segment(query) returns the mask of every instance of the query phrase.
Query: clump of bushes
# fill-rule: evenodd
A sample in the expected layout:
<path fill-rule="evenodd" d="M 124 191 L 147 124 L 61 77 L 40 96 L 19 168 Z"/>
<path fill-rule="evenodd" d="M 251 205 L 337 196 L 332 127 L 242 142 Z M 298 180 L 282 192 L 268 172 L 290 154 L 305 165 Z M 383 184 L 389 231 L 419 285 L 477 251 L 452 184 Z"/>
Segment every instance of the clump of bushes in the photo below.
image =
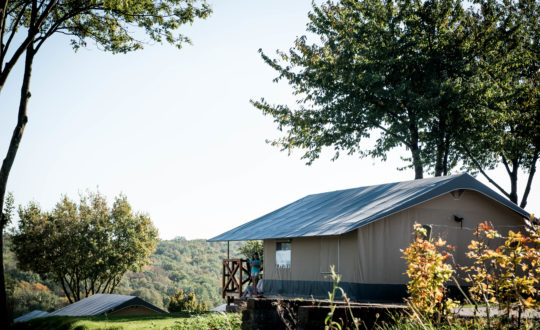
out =
<path fill-rule="evenodd" d="M 205 301 L 199 303 L 195 294 L 196 293 L 186 293 L 180 288 L 174 295 L 169 297 L 168 312 L 203 312 L 208 310 L 208 307 Z"/>
<path fill-rule="evenodd" d="M 408 302 L 410 308 L 415 312 L 420 313 L 427 318 L 439 322 L 450 315 L 452 308 L 457 306 L 456 302 L 447 297 L 447 293 L 445 283 L 451 279 L 455 272 L 452 266 L 447 262 L 450 257 L 449 252 L 440 250 L 445 247 L 451 250 L 453 247 L 446 245 L 446 242 L 440 238 L 438 240 L 434 240 L 428 236 L 425 228 L 415 223 L 414 230 L 415 239 L 403 253 L 403 258 L 406 259 L 408 268 L 406 273 L 410 279 L 407 288 L 410 295 Z"/>
<path fill-rule="evenodd" d="M 475 317 L 480 306 L 485 306 L 487 316 L 485 321 L 488 328 L 492 327 L 490 311 L 495 307 L 503 312 L 502 317 L 503 323 L 521 326 L 523 313 L 527 308 L 535 309 L 540 308 L 540 303 L 538 286 L 540 279 L 540 229 L 535 218 L 532 216 L 524 233 L 509 231 L 506 237 L 500 234 L 493 226 L 486 222 L 480 224 L 474 233 L 475 237 L 468 247 L 467 257 L 472 261 L 471 266 L 459 267 L 465 276 L 464 280 L 470 285 L 467 295 L 460 286 L 453 267 L 450 262 L 452 258 L 448 250 L 453 248 L 441 239 L 434 240 L 427 236 L 424 227 L 415 224 L 415 239 L 403 253 L 407 263 L 408 268 L 406 273 L 410 279 L 407 286 L 410 296 L 407 302 L 411 311 L 411 318 L 421 323 L 439 323 L 444 320 L 450 322 L 452 308 L 457 306 L 456 302 L 447 297 L 447 285 L 451 280 L 460 289 L 466 302 L 475 306 Z M 512 311 L 516 312 L 517 316 L 511 316 Z"/>

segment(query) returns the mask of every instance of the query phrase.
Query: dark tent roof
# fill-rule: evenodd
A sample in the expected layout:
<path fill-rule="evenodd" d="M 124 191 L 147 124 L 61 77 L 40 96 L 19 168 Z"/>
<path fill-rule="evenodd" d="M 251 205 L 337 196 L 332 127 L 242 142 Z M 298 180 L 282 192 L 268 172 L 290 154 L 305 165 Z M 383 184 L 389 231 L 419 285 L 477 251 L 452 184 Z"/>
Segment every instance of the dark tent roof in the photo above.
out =
<path fill-rule="evenodd" d="M 450 192 L 461 189 L 476 191 L 503 205 L 524 217 L 530 217 L 527 212 L 467 174 L 455 175 L 370 186 L 336 191 L 310 195 L 272 212 L 210 239 L 209 241 L 243 240 L 341 235 L 375 221 Z"/>
<path fill-rule="evenodd" d="M 37 318 L 48 316 L 49 314 L 48 312 L 39 310 L 33 310 L 33 311 L 23 315 L 13 320 L 14 323 L 24 322 Z"/>
<path fill-rule="evenodd" d="M 111 313 L 130 306 L 142 306 L 160 313 L 166 313 L 166 312 L 151 304 L 135 296 L 130 296 L 111 294 L 96 294 L 76 302 L 49 314 L 49 316 L 82 316 L 101 315 L 107 313 Z"/>

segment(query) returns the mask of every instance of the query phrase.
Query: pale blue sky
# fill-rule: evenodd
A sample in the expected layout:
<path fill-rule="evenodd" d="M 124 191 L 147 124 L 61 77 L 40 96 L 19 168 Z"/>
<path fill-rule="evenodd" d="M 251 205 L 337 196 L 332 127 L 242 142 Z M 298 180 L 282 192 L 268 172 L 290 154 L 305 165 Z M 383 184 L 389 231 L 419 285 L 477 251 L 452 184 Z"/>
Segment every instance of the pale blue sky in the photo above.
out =
<path fill-rule="evenodd" d="M 272 102 L 291 104 L 294 100 L 287 85 L 271 83 L 276 74 L 261 59 L 257 51 L 260 47 L 268 53 L 290 48 L 296 36 L 304 34 L 311 0 L 279 1 L 211 1 L 215 13 L 208 19 L 197 22 L 185 32 L 194 42 L 179 51 L 175 47 L 155 45 L 129 55 L 111 55 L 91 47 L 74 53 L 64 37 L 52 39 L 38 54 L 31 83 L 32 96 L 29 107 L 29 122 L 8 185 L 8 190 L 14 192 L 17 204 L 34 200 L 50 210 L 64 192 L 75 199 L 80 191 L 97 188 L 111 199 L 122 191 L 135 209 L 149 213 L 164 239 L 182 236 L 189 238 L 208 238 L 262 215 L 308 194 L 360 186 L 413 179 L 412 171 L 397 172 L 396 167 L 403 165 L 399 157 L 407 152 L 395 150 L 386 162 L 349 156 L 330 162 L 331 153 L 326 153 L 309 168 L 300 158 L 301 152 L 289 156 L 264 142 L 279 135 L 274 123 L 250 105 L 249 99 L 264 97 Z M 15 121 L 19 90 L 19 72 L 14 72 L 0 98 L 0 155 L 3 159 Z M 533 187 L 527 210 L 540 213 L 540 189 Z M 506 180 L 500 171 L 495 177 Z"/>

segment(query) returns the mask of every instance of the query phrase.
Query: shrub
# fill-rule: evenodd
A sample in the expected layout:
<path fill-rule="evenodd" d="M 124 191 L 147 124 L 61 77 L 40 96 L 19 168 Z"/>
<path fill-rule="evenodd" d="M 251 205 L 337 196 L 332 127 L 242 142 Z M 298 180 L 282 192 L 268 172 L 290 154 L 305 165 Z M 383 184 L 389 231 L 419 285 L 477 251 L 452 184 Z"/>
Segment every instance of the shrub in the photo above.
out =
<path fill-rule="evenodd" d="M 468 280 L 471 284 L 470 294 L 475 303 L 484 303 L 489 307 L 490 303 L 499 305 L 504 311 L 508 319 L 512 310 L 518 310 L 518 326 L 521 322 L 521 315 L 526 308 L 532 308 L 540 306 L 536 298 L 538 291 L 535 287 L 539 282 L 540 274 L 540 252 L 538 248 L 540 244 L 540 238 L 538 227 L 534 227 L 526 236 L 520 232 L 509 231 L 506 237 L 501 236 L 492 226 L 485 222 L 480 224 L 475 232 L 477 239 L 471 242 L 467 256 L 473 260 L 473 265 L 465 268 L 468 274 Z M 493 250 L 489 246 L 495 239 L 504 239 L 504 243 Z"/>
<path fill-rule="evenodd" d="M 446 284 L 452 277 L 454 271 L 451 265 L 445 262 L 450 256 L 448 252 L 443 252 L 439 251 L 447 243 L 440 238 L 436 241 L 427 237 L 426 229 L 418 224 L 414 224 L 414 231 L 415 239 L 403 253 L 403 258 L 406 259 L 408 268 L 406 272 L 410 280 L 407 285 L 409 294 L 408 303 L 413 312 L 419 314 L 424 317 L 435 321 L 440 322 L 443 317 L 447 317 L 450 313 L 451 309 L 456 306 L 454 301 L 446 297 Z"/>
<path fill-rule="evenodd" d="M 182 291 L 184 290 L 178 290 L 173 296 L 169 297 L 169 301 L 168 310 L 170 312 L 202 312 L 208 310 L 207 304 L 203 301 L 199 304 L 195 293 L 189 293 L 187 294 Z"/>
<path fill-rule="evenodd" d="M 40 283 L 30 283 L 25 281 L 21 281 L 14 287 L 12 297 L 14 309 L 14 315 L 18 316 L 23 314 L 27 311 L 36 310 L 50 311 L 62 307 L 66 303 L 50 291 L 48 287 Z"/>

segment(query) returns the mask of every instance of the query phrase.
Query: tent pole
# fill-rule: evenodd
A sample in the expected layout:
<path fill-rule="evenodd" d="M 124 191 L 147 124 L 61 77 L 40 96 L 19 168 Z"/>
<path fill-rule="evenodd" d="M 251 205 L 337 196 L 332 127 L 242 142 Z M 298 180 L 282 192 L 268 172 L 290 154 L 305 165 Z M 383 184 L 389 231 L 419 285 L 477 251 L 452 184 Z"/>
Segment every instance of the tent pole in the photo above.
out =
<path fill-rule="evenodd" d="M 227 241 L 227 259 L 231 258 L 230 257 L 230 244 L 229 246 L 230 241 Z"/>

